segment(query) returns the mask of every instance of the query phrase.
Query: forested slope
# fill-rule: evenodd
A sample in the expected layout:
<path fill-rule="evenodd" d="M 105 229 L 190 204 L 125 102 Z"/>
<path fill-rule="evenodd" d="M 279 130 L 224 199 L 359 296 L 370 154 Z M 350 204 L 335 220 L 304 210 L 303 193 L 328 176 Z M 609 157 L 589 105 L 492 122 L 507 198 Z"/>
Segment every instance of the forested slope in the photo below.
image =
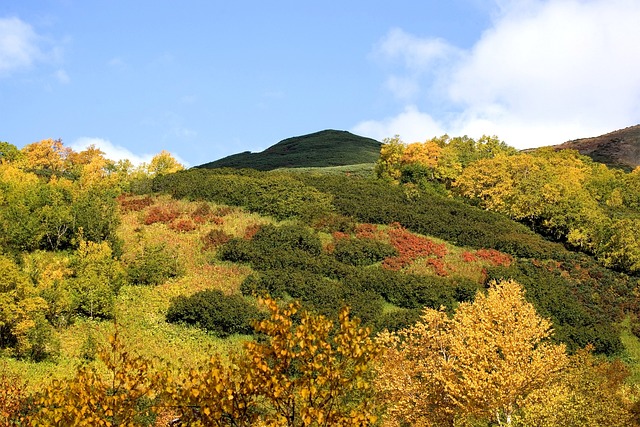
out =
<path fill-rule="evenodd" d="M 617 227 L 631 227 L 637 219 L 633 173 L 609 172 L 572 153 L 521 155 L 494 138 L 440 138 L 417 144 L 385 141 L 374 175 L 314 171 L 184 170 L 166 152 L 139 168 L 109 161 L 96 149 L 76 153 L 49 139 L 18 150 L 6 143 L 0 148 L 0 224 L 4 231 L 0 246 L 0 352 L 0 421 L 9 425 L 161 425 L 178 416 L 184 425 L 260 425 L 287 421 L 288 425 L 453 425 L 457 423 L 539 425 L 633 425 L 639 393 L 627 374 L 637 366 L 620 338 L 623 323 L 629 333 L 640 330 L 634 241 L 616 238 Z M 518 182 L 503 188 L 490 181 L 490 170 L 498 171 L 499 181 Z M 558 170 L 569 170 L 568 189 Z M 544 206 L 554 200 L 562 210 Z"/>

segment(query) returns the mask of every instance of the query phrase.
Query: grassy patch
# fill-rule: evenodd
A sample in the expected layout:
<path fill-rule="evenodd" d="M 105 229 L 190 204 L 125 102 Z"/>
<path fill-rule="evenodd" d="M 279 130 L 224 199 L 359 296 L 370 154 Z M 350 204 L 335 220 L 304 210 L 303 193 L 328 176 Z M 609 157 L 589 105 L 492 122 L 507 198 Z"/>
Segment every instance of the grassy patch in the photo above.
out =
<path fill-rule="evenodd" d="M 628 315 L 621 324 L 621 332 L 620 337 L 624 347 L 623 359 L 629 367 L 631 372 L 628 382 L 632 384 L 640 384 L 640 339 L 631 332 L 631 320 Z"/>

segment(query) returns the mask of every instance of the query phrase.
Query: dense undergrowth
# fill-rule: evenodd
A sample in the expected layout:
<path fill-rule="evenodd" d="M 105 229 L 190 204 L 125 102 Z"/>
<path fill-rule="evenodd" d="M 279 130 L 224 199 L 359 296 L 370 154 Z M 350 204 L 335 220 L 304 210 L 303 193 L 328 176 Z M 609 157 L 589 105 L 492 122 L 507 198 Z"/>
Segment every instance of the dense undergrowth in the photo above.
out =
<path fill-rule="evenodd" d="M 1 396 L 14 411 L 29 411 L 22 405 L 51 380 L 51 393 L 86 393 L 86 380 L 100 388 L 117 364 L 108 358 L 118 354 L 120 364 L 133 363 L 142 385 L 162 384 L 163 392 L 136 398 L 136 417 L 153 407 L 154 416 L 131 421 L 144 426 L 179 413 L 185 420 L 203 415 L 185 410 L 184 402 L 191 401 L 199 408 L 209 407 L 195 395 L 180 395 L 191 387 L 218 398 L 207 375 L 214 375 L 226 387 L 250 387 L 235 396 L 253 396 L 257 420 L 272 414 L 263 405 L 273 391 L 251 382 L 228 366 L 242 366 L 258 378 L 255 365 L 267 370 L 277 366 L 277 352 L 267 365 L 240 362 L 245 349 L 291 352 L 293 359 L 304 352 L 294 344 L 291 333 L 316 325 L 322 344 L 314 334 L 312 345 L 334 355 L 337 347 L 358 345 L 344 337 L 399 336 L 438 318 L 445 325 L 501 283 L 512 283 L 516 299 L 523 295 L 554 330 L 543 330 L 544 344 L 570 356 L 556 367 L 565 376 L 553 384 L 569 397 L 577 374 L 587 395 L 593 384 L 612 389 L 611 395 L 625 412 L 636 401 L 623 366 L 596 357 L 621 358 L 631 365 L 632 379 L 637 379 L 638 296 L 635 277 L 606 268 L 594 258 L 547 239 L 502 214 L 481 209 L 455 197 L 442 184 L 400 185 L 367 176 L 360 167 L 355 174 L 340 168 L 324 173 L 317 171 L 191 170 L 167 174 L 145 175 L 127 183 L 113 173 L 89 182 L 89 166 L 78 166 L 77 178 L 52 175 L 40 179 L 12 164 L 0 163 L 0 181 L 10 198 L 1 199 L 0 225 L 10 232 L 1 242 L 0 268 L 0 351 L 1 381 L 17 385 Z M 371 392 L 372 377 L 354 377 L 357 393 L 341 404 L 341 410 L 362 403 L 361 397 Z M 322 363 L 297 362 L 278 378 L 291 380 L 298 369 L 321 369 Z M 47 221 L 12 224 L 18 208 Z M 162 383 L 160 371 L 170 364 L 184 377 Z M 567 407 L 549 396 L 537 396 L 531 408 L 542 402 L 549 407 Z M 341 334 L 333 327 L 346 322 L 350 325 L 341 342 L 321 347 Z M 269 319 L 269 314 L 282 309 L 270 297 L 291 308 L 290 315 Z M 58 414 L 59 401 L 42 400 L 36 408 L 50 407 Z M 176 408 L 157 410 L 172 399 L 181 402 Z M 546 325 L 527 308 L 532 325 Z M 484 412 L 473 413 L 487 424 L 493 415 Z M 367 425 L 378 416 L 372 412 L 359 425 Z M 260 300 L 272 301 L 268 311 L 256 302 Z M 345 309 L 359 321 L 350 324 Z M 94 184 L 99 197 L 88 197 Z M 387 344 L 392 349 L 397 343 L 393 337 Z M 512 410 L 502 408 L 498 418 Z M 104 352 L 111 344 L 112 356 Z"/>

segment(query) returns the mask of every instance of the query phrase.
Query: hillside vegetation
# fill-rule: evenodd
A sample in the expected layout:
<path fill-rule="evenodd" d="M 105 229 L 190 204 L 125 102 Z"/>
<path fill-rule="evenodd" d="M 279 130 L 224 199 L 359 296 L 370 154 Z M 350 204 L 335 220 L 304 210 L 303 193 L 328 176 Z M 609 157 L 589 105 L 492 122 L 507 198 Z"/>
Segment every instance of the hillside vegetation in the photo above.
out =
<path fill-rule="evenodd" d="M 197 167 L 204 168 L 250 168 L 258 170 L 270 170 L 283 168 L 327 167 L 375 163 L 379 155 L 380 147 L 380 142 L 344 131 L 332 130 L 326 130 L 315 133 L 286 139 L 259 153 L 246 152 L 232 155 Z"/>
<path fill-rule="evenodd" d="M 600 136 L 584 138 L 568 141 L 560 145 L 554 146 L 554 149 L 571 149 L 579 151 L 582 154 L 589 157 L 595 161 L 602 163 L 610 167 L 619 168 L 630 171 L 639 166 L 640 166 L 640 125 L 636 125 L 608 133 Z"/>
<path fill-rule="evenodd" d="M 638 402 L 639 295 L 638 291 L 637 199 L 636 174 L 608 170 L 574 153 L 519 154 L 495 138 L 451 138 L 447 136 L 412 145 L 389 139 L 379 148 L 375 170 L 359 165 L 267 171 L 224 168 L 182 170 L 168 153 L 160 153 L 150 164 L 134 169 L 130 164 L 110 162 L 95 148 L 76 153 L 49 139 L 18 150 L 5 142 L 0 148 L 0 250 L 0 425 L 166 425 L 172 418 L 193 426 L 305 425 L 396 426 L 406 425 L 633 426 Z"/>

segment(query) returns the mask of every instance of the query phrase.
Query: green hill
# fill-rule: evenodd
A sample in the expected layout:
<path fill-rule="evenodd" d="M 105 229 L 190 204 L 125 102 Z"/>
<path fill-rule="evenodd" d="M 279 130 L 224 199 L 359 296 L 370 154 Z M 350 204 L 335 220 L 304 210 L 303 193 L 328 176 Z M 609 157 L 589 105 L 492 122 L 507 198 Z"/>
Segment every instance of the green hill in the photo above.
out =
<path fill-rule="evenodd" d="M 316 133 L 285 139 L 259 153 L 244 152 L 236 154 L 198 166 L 200 168 L 249 168 L 263 171 L 281 168 L 326 167 L 373 163 L 378 159 L 381 143 L 373 139 L 359 136 L 346 131 L 332 130 L 324 130 Z"/>

